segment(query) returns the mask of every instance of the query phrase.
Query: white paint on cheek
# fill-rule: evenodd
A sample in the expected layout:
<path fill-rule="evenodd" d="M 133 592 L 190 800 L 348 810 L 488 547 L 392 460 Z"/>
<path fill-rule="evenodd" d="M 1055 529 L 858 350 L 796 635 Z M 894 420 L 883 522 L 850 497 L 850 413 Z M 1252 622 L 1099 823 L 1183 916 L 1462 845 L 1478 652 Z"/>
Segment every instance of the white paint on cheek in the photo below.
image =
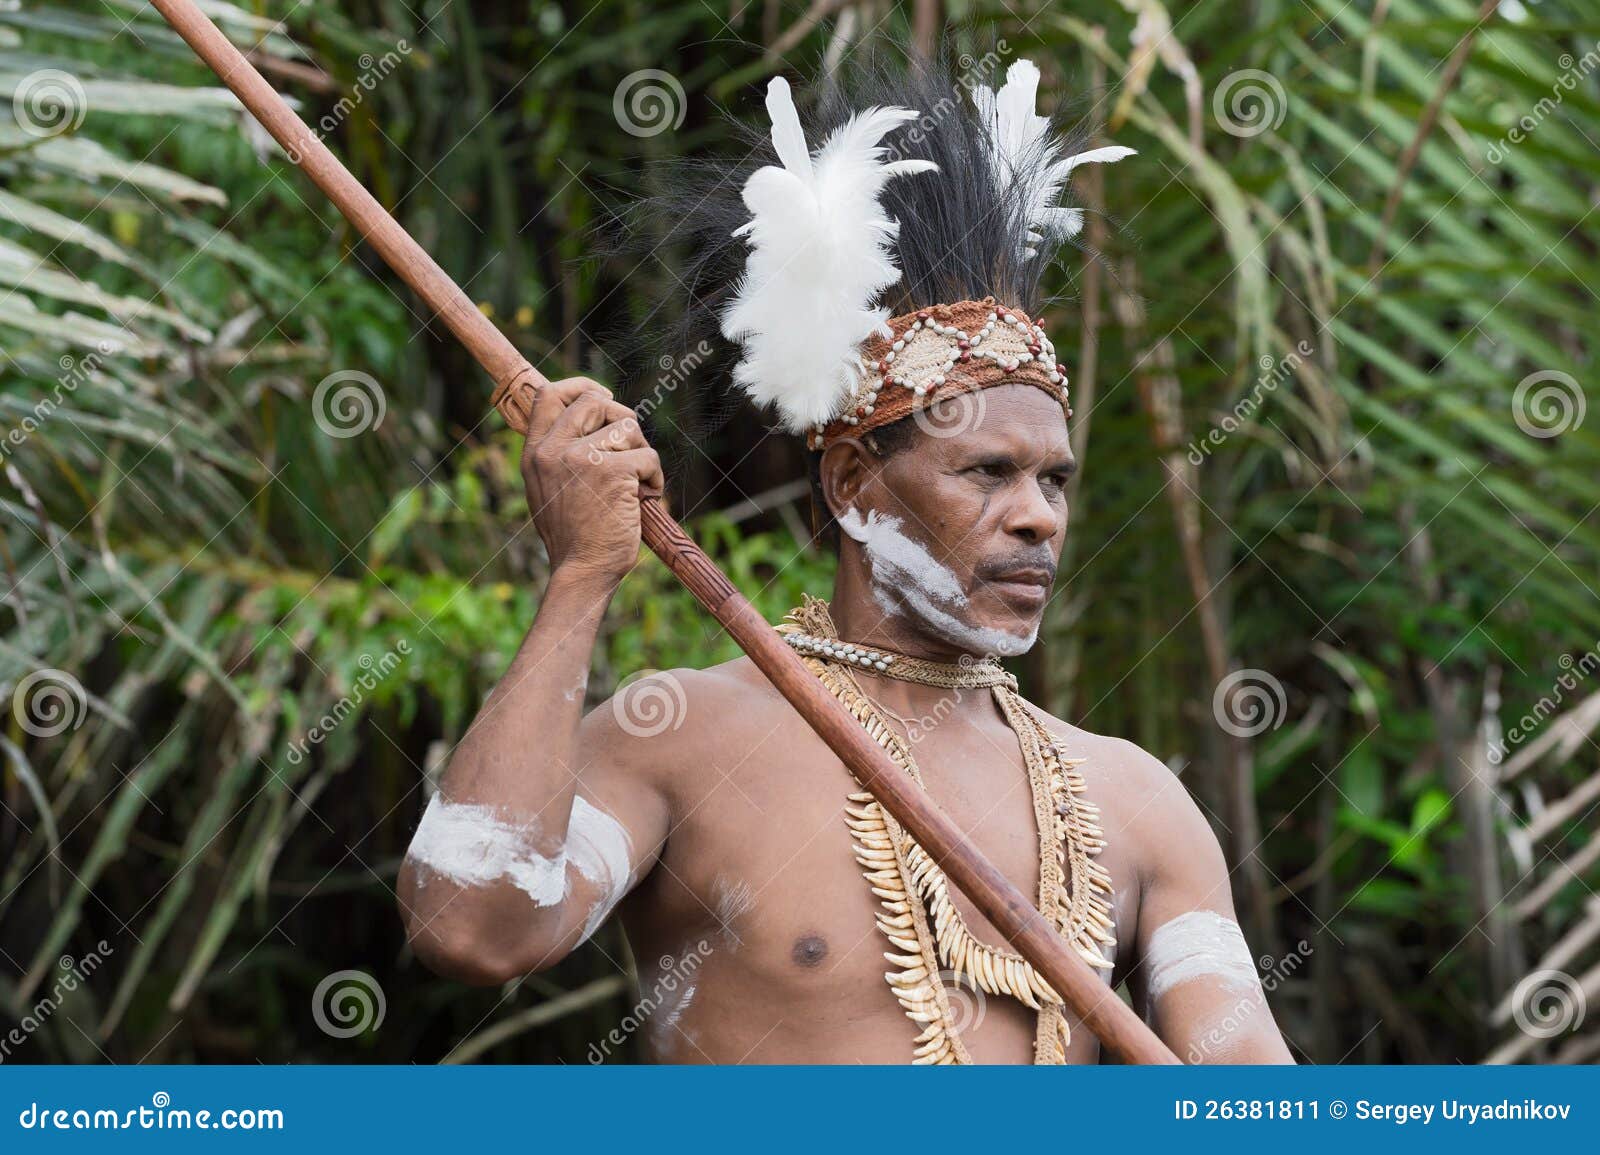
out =
<path fill-rule="evenodd" d="M 1146 957 L 1150 997 L 1158 998 L 1178 986 L 1199 979 L 1211 979 L 1227 990 L 1252 992 L 1259 989 L 1259 980 L 1253 958 L 1237 923 L 1214 912 L 1201 910 L 1178 916 L 1159 927 L 1152 935 Z"/>
<path fill-rule="evenodd" d="M 493 806 L 450 803 L 437 792 L 428 804 L 408 851 L 409 858 L 459 886 L 486 886 L 504 878 L 525 892 L 538 907 L 560 904 L 566 893 L 566 855 L 542 856 L 533 849 L 538 824 L 531 822 L 519 825 L 498 817 Z"/>
<path fill-rule="evenodd" d="M 568 831 L 567 859 L 583 878 L 596 885 L 600 892 L 586 919 L 583 940 L 587 940 L 599 927 L 628 890 L 632 869 L 631 841 L 624 827 L 609 814 L 579 795 L 575 795 Z"/>
<path fill-rule="evenodd" d="M 837 519 L 842 531 L 862 546 L 872 580 L 874 596 L 885 612 L 897 616 L 908 612 L 946 640 L 975 655 L 1015 656 L 1031 650 L 1037 633 L 1037 622 L 1024 635 L 969 624 L 959 615 L 968 608 L 964 589 L 956 574 L 933 557 L 926 547 L 905 533 L 899 518 L 870 509 L 865 518 L 852 506 Z"/>

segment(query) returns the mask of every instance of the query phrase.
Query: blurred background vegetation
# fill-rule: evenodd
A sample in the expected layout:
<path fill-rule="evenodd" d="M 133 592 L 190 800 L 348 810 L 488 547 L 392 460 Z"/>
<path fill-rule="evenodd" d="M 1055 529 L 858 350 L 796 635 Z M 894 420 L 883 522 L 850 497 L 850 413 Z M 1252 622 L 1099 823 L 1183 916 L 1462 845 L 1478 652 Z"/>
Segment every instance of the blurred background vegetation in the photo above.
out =
<path fill-rule="evenodd" d="M 1046 322 L 1073 371 L 1081 472 L 1062 577 L 1041 645 L 1018 669 L 1032 697 L 1084 727 L 1133 739 L 1178 768 L 1222 835 L 1251 941 L 1263 957 L 1309 951 L 1271 998 L 1299 1057 L 1322 1062 L 1590 1059 L 1597 1038 L 1580 1011 L 1597 993 L 1596 765 L 1600 438 L 1592 415 L 1600 192 L 1600 10 L 1592 0 L 1171 0 L 868 3 L 718 0 L 554 4 L 474 0 L 210 0 L 204 6 L 494 320 L 552 377 L 581 371 L 649 394 L 602 350 L 602 336 L 671 322 L 672 257 L 588 259 L 587 233 L 655 158 L 724 151 L 772 72 L 805 77 L 873 41 L 948 39 L 948 52 L 1038 59 L 1050 93 L 1139 158 L 1079 176 L 1097 261 L 1070 262 Z M 516 474 L 517 441 L 488 410 L 488 383 L 141 0 L 5 0 L 0 13 L 0 300 L 0 691 L 0 1026 L 28 1028 L 11 1061 L 577 1061 L 630 1007 L 627 946 L 612 927 L 554 971 L 498 992 L 433 979 L 407 952 L 390 887 L 436 769 L 531 622 L 544 574 Z M 694 390 L 670 388 L 653 418 L 681 517 L 771 617 L 828 583 L 829 559 L 808 544 L 800 455 L 749 412 L 708 412 Z M 733 649 L 648 557 L 614 604 L 590 689 L 596 701 L 634 671 L 726 659 Z M 382 1026 L 346 1038 L 319 1028 L 313 993 L 348 968 L 372 975 L 387 1006 Z M 362 373 L 381 387 L 383 419 L 355 436 L 329 436 L 318 387 L 334 373 Z M 666 112 L 628 103 L 644 70 L 661 70 Z M 106 965 L 63 993 L 63 963 L 100 951 Z M 1550 999 L 1580 1012 L 1549 1030 Z"/>

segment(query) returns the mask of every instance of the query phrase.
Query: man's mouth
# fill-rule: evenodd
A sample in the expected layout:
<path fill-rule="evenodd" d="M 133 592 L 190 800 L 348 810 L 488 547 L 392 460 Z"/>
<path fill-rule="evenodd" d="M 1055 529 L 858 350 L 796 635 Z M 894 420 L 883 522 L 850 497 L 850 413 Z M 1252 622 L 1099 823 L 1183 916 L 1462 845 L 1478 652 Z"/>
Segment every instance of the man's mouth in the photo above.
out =
<path fill-rule="evenodd" d="M 1006 600 L 1018 605 L 1036 608 L 1045 602 L 1054 579 L 1054 572 L 1042 567 L 1023 567 L 998 573 L 985 579 L 986 583 Z"/>

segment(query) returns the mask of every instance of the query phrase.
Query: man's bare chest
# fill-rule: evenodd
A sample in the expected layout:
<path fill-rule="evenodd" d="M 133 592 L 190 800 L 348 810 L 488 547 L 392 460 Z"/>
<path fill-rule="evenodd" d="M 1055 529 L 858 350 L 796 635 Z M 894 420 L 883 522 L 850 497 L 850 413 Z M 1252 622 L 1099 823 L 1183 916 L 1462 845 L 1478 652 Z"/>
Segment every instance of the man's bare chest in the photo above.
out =
<path fill-rule="evenodd" d="M 658 1049 L 694 1049 L 696 1032 L 726 1045 L 771 1049 L 770 1031 L 803 1048 L 849 1037 L 863 1061 L 905 1062 L 910 1028 L 885 979 L 887 944 L 875 920 L 883 902 L 856 860 L 845 811 L 859 787 L 835 757 L 804 728 L 778 725 L 769 736 L 702 776 L 696 796 L 670 835 L 661 865 L 628 909 L 630 931 L 655 961 L 695 954 L 697 979 L 691 999 L 700 1003 L 668 1014 L 671 1029 L 657 1038 Z M 1026 893 L 1037 894 L 1041 847 L 1034 794 L 1016 738 L 1005 727 L 951 727 L 944 734 L 924 733 L 910 746 L 926 789 L 983 853 Z M 984 1011 L 998 1061 L 1027 1055 L 1034 1015 L 1009 999 L 993 999 Z M 972 932 L 985 943 L 1005 945 L 988 921 L 957 892 L 954 905 Z M 1117 890 L 1117 919 L 1131 925 L 1133 892 Z M 1120 854 L 1108 848 L 1101 858 L 1116 882 Z M 707 1008 L 712 1002 L 738 1011 L 739 1024 Z"/>

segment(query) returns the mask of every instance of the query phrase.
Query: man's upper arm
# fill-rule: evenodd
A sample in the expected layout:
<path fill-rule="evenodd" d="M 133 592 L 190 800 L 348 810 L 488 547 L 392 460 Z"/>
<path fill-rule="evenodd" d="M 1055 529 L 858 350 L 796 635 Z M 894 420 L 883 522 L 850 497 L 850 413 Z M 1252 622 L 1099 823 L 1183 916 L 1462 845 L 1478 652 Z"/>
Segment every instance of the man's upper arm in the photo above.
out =
<path fill-rule="evenodd" d="M 1153 1028 L 1183 1062 L 1195 1063 L 1287 1063 L 1293 1061 L 1269 1010 L 1253 954 L 1236 924 L 1228 869 L 1215 835 L 1182 784 L 1160 763 L 1141 752 L 1153 781 L 1153 793 L 1135 833 L 1145 865 L 1135 945 L 1137 963 L 1130 976 L 1130 986 Z"/>
<path fill-rule="evenodd" d="M 579 725 L 578 764 L 572 770 L 578 781 L 566 838 L 567 888 L 558 940 L 563 954 L 597 931 L 622 898 L 645 878 L 657 862 L 668 835 L 671 812 L 667 784 L 670 768 L 682 760 L 676 747 L 682 744 L 670 724 L 659 733 L 631 721 L 630 706 L 636 696 L 669 689 L 674 697 L 683 693 L 679 679 L 672 673 L 660 673 L 634 683 L 587 714 Z"/>

